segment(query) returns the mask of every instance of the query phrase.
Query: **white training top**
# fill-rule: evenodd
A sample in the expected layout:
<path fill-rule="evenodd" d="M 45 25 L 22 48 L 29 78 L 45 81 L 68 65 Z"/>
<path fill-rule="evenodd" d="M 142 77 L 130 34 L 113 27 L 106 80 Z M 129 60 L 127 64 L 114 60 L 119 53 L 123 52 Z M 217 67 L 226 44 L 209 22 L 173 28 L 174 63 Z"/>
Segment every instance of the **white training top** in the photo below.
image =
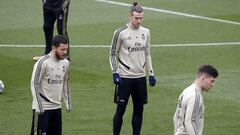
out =
<path fill-rule="evenodd" d="M 71 96 L 68 82 L 69 80 L 69 62 L 67 59 L 61 60 L 57 60 L 52 52 L 49 53 L 49 54 L 42 57 L 35 63 L 34 68 L 32 73 L 31 86 L 31 90 L 33 98 L 32 107 L 32 109 L 36 109 L 36 111 L 40 111 L 56 109 L 61 108 L 62 95 L 64 100 L 67 110 L 71 110 L 72 106 L 71 100 Z"/>
<path fill-rule="evenodd" d="M 111 45 L 110 54 L 109 59 L 111 68 L 113 73 L 119 73 L 120 76 L 124 78 L 137 78 L 146 76 L 146 69 L 148 69 L 149 75 L 155 76 L 154 75 L 154 74 L 150 52 L 150 30 L 141 26 L 139 28 L 135 28 L 129 23 L 122 27 L 120 28 L 115 31 L 113 37 Z"/>
<path fill-rule="evenodd" d="M 204 107 L 203 98 L 201 93 L 202 91 L 196 84 L 192 84 L 183 91 L 179 97 L 176 111 L 174 115 L 174 135 L 202 135 L 203 131 L 204 121 Z"/>

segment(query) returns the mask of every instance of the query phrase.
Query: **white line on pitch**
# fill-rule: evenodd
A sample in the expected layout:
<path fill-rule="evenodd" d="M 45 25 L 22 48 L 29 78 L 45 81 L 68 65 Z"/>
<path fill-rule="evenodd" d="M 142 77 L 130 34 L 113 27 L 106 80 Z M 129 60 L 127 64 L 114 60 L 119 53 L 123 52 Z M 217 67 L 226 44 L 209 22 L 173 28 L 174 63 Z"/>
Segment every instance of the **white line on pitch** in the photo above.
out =
<path fill-rule="evenodd" d="M 193 47 L 210 46 L 237 46 L 239 45 L 240 47 L 240 42 L 224 42 L 220 43 L 220 42 L 218 43 L 199 43 L 183 44 L 152 44 L 151 47 Z M 17 45 L 11 44 L 13 45 L 7 44 L 0 44 L 0 48 L 4 47 L 9 48 L 14 48 L 12 47 L 17 48 L 42 48 L 46 46 L 44 45 Z M 108 48 L 111 46 L 109 45 L 72 45 L 69 47 L 74 48 Z"/>
<path fill-rule="evenodd" d="M 231 24 L 240 25 L 240 22 L 236 22 L 227 20 L 220 19 L 207 17 L 195 15 L 184 13 L 173 11 L 161 9 L 154 8 L 148 7 L 144 7 L 143 5 L 143 8 L 147 10 L 159 12 L 171 14 L 182 16 L 188 17 L 201 19 L 206 20 L 225 23 Z M 132 5 L 129 4 L 120 2 L 116 2 L 108 0 L 96 0 L 96 1 L 110 4 L 117 5 L 126 6 L 128 7 Z"/>

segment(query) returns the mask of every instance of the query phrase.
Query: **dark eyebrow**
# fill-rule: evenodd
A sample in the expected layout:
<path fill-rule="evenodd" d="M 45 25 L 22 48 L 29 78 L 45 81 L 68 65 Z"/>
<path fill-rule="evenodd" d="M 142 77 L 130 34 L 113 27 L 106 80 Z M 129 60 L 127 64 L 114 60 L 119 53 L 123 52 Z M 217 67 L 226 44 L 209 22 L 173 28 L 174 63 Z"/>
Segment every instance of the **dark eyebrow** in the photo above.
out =
<path fill-rule="evenodd" d="M 136 19 L 142 19 L 144 17 L 133 17 Z"/>

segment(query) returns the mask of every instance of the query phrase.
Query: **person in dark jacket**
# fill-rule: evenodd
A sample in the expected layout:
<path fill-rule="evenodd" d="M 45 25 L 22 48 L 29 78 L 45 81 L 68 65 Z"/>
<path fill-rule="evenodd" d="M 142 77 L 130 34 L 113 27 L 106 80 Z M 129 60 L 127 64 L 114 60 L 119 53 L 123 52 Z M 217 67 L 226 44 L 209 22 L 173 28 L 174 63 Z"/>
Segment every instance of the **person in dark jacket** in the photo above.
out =
<path fill-rule="evenodd" d="M 45 39 L 45 45 L 46 43 L 44 55 L 45 54 L 48 54 L 52 49 L 52 41 L 53 37 L 54 27 L 55 22 L 57 22 L 57 30 L 58 34 L 65 36 L 69 42 L 69 40 L 67 32 L 67 23 L 68 15 L 70 0 L 42 0 L 43 6 L 43 14 L 44 22 L 43 27 Z M 35 56 L 37 57 L 33 57 L 33 60 L 37 60 L 42 56 Z M 69 50 L 68 48 L 67 58 L 70 59 L 69 54 Z"/>

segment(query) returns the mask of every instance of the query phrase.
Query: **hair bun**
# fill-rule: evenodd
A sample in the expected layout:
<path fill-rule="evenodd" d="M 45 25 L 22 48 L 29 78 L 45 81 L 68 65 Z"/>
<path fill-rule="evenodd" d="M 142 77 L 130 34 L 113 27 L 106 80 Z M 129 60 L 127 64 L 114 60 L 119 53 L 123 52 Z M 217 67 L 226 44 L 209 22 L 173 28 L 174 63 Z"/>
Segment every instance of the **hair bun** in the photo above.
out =
<path fill-rule="evenodd" d="M 133 6 L 136 6 L 138 3 L 139 2 L 133 2 Z"/>

